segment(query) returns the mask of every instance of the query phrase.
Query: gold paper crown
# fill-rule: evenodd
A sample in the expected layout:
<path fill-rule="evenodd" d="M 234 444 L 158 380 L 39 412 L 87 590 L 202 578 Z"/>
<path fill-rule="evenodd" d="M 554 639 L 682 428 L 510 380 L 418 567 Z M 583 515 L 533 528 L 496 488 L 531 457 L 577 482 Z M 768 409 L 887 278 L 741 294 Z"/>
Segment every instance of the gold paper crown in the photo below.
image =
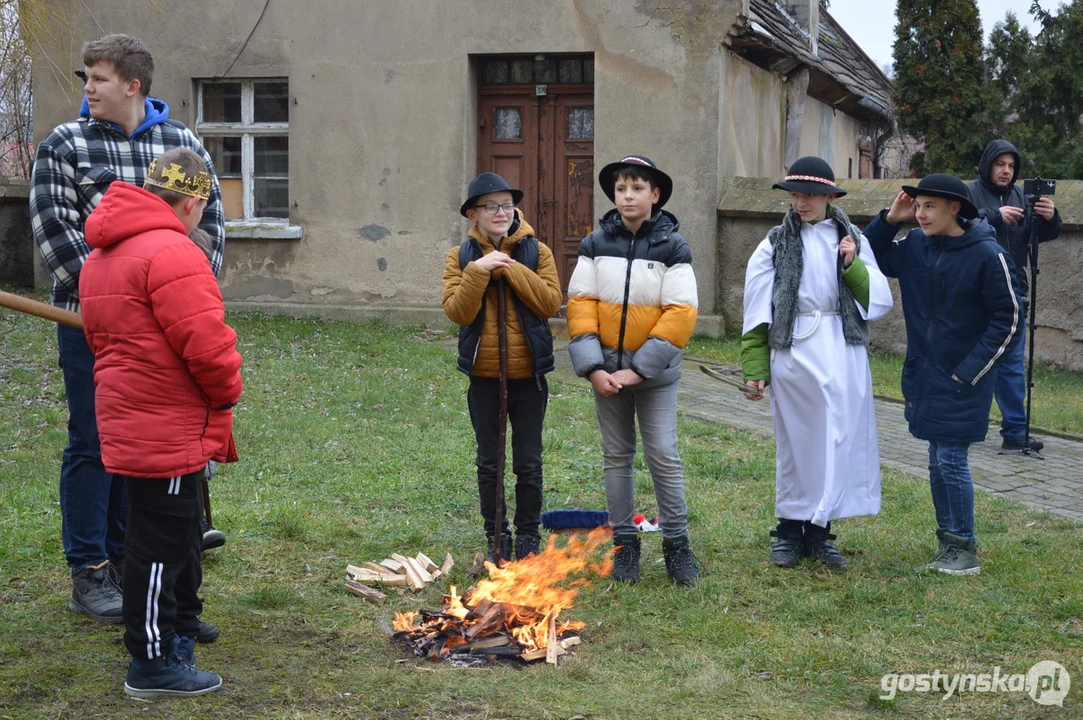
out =
<path fill-rule="evenodd" d="M 179 164 L 173 163 L 162 171 L 160 180 L 152 178 L 157 168 L 157 160 L 153 160 L 150 165 L 145 183 L 183 194 L 209 200 L 212 187 L 212 183 L 209 175 L 206 171 L 202 171 L 192 177 L 188 177 Z"/>

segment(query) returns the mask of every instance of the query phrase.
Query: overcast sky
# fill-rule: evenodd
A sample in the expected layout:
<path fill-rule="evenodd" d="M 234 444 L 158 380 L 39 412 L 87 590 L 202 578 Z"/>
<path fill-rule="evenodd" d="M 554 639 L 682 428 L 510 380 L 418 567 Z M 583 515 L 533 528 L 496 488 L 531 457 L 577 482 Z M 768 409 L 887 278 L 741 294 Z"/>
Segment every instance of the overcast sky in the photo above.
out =
<path fill-rule="evenodd" d="M 829 12 L 842 26 L 845 30 L 879 66 L 892 62 L 892 45 L 894 41 L 895 13 L 896 2 L 892 0 L 830 0 Z M 1032 0 L 977 0 L 981 20 L 986 39 L 996 23 L 1004 20 L 1007 10 L 1013 10 L 1020 22 L 1030 28 L 1032 34 L 1037 32 L 1038 25 L 1028 11 Z M 1064 0 L 1041 0 L 1041 7 L 1053 13 Z"/>

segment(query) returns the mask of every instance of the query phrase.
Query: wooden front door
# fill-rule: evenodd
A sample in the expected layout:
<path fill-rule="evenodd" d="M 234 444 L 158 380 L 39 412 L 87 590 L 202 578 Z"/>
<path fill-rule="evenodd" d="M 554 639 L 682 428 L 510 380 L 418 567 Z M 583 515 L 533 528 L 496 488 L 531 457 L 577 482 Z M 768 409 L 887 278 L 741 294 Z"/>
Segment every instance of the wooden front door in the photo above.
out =
<path fill-rule="evenodd" d="M 575 266 L 579 241 L 593 229 L 593 193 L 595 173 L 593 155 L 594 115 L 592 87 L 583 85 L 547 86 L 545 95 L 539 96 L 535 87 L 482 85 L 478 112 L 478 172 L 489 171 L 500 173 L 509 184 L 525 192 L 520 206 L 528 223 L 535 229 L 537 237 L 551 249 L 555 258 L 562 289 L 566 292 L 569 279 Z"/>

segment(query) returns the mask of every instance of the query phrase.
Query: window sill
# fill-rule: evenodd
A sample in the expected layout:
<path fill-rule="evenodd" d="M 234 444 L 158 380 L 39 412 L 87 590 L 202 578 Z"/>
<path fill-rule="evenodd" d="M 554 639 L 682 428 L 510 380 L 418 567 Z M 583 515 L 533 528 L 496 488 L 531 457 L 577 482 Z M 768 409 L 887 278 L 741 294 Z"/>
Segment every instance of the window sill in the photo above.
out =
<path fill-rule="evenodd" d="M 225 226 L 226 239 L 295 240 L 304 239 L 304 230 L 303 226 L 272 222 L 250 222 L 226 221 Z"/>

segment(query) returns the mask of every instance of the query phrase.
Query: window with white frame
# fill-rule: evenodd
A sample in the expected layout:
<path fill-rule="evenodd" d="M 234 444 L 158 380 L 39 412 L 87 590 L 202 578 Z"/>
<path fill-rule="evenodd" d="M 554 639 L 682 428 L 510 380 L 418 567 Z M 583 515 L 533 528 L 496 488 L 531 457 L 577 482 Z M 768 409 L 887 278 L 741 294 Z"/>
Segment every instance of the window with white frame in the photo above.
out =
<path fill-rule="evenodd" d="M 261 78 L 200 81 L 199 87 L 196 129 L 213 161 L 221 188 L 224 214 L 227 222 L 260 221 L 289 221 L 289 136 L 289 87 L 286 79 Z"/>

